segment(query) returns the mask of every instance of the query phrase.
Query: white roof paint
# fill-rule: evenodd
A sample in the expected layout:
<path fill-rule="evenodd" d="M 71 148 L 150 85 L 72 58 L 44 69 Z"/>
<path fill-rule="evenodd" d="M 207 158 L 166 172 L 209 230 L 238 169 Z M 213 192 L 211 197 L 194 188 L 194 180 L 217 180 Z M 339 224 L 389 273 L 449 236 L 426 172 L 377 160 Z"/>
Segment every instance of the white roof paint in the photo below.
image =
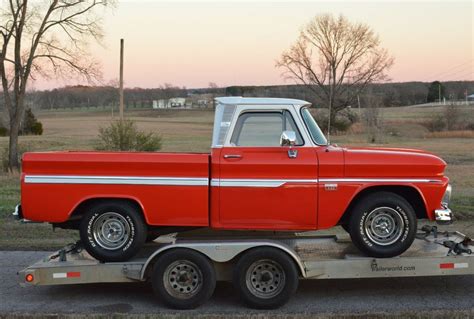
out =
<path fill-rule="evenodd" d="M 215 99 L 218 103 L 228 105 L 293 105 L 298 106 L 309 105 L 312 103 L 302 100 L 282 98 L 264 98 L 244 97 L 240 97 L 232 96 L 230 97 L 218 97 Z"/>

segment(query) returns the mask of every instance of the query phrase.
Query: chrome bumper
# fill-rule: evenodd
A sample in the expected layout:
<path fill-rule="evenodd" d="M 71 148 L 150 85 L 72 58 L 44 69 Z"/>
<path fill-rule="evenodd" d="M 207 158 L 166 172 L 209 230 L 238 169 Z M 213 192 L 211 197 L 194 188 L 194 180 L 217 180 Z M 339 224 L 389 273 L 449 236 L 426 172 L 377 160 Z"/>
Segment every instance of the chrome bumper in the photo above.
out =
<path fill-rule="evenodd" d="M 445 208 L 435 210 L 435 219 L 438 224 L 442 224 L 446 225 L 447 224 L 451 224 L 453 221 L 453 216 L 452 211 L 448 208 L 447 207 Z"/>

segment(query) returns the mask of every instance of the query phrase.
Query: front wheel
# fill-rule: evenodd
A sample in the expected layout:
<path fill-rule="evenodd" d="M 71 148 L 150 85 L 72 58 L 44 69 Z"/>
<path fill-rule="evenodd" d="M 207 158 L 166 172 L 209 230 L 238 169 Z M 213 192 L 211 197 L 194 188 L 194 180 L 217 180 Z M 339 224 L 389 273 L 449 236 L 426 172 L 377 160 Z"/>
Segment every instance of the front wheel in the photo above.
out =
<path fill-rule="evenodd" d="M 352 209 L 349 231 L 351 238 L 356 247 L 369 256 L 379 258 L 387 258 L 397 256 L 406 251 L 411 245 L 415 238 L 417 226 L 417 219 L 413 207 L 402 197 L 396 194 L 388 192 L 376 192 L 365 197 Z"/>
<path fill-rule="evenodd" d="M 118 202 L 104 202 L 90 207 L 83 217 L 79 228 L 81 240 L 88 253 L 93 257 L 101 261 L 108 262 L 126 261 L 135 255 L 143 245 L 146 239 L 147 229 L 140 212 L 130 203 Z"/>

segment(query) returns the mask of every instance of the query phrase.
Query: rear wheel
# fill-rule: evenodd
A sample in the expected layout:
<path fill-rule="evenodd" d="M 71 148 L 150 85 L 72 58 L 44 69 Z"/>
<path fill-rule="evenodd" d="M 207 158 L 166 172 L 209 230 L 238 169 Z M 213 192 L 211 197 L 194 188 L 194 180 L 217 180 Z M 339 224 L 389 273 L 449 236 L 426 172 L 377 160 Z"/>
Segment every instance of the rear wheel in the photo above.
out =
<path fill-rule="evenodd" d="M 214 268 L 210 260 L 202 254 L 190 249 L 176 248 L 164 253 L 156 260 L 151 279 L 153 289 L 158 298 L 162 301 L 169 307 L 177 309 L 192 309 L 201 305 L 211 297 L 214 291 L 216 283 L 216 276 Z"/>
<path fill-rule="evenodd" d="M 264 247 L 260 248 L 255 248 L 247 252 L 240 258 L 235 267 L 233 277 L 234 286 L 239 290 L 241 297 L 245 303 L 251 307 L 259 309 L 272 309 L 277 308 L 285 304 L 296 291 L 298 284 L 298 272 L 293 260 L 285 253 L 278 249 L 269 247 Z"/>
<path fill-rule="evenodd" d="M 104 202 L 90 207 L 83 217 L 79 228 L 81 240 L 85 248 L 91 256 L 101 261 L 111 261 L 111 262 L 128 260 L 136 254 L 145 242 L 147 232 L 146 225 L 143 220 L 139 211 L 131 204 L 124 202 Z"/>
<path fill-rule="evenodd" d="M 384 258 L 398 256 L 407 250 L 412 244 L 416 234 L 417 224 L 416 216 L 413 207 L 402 197 L 396 194 L 388 192 L 379 192 L 368 195 L 356 204 L 351 214 L 350 227 L 349 231 L 353 242 L 360 250 L 371 257 Z"/>

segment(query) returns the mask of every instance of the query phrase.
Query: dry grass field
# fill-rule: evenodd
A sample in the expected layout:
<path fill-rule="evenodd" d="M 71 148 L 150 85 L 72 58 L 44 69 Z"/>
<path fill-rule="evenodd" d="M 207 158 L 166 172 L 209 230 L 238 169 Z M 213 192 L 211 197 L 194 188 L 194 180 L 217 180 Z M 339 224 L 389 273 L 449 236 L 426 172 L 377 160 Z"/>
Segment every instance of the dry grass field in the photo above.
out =
<path fill-rule="evenodd" d="M 474 223 L 474 136 L 468 132 L 453 134 L 431 134 L 420 124 L 434 114 L 444 111 L 439 107 L 400 107 L 381 110 L 384 127 L 384 143 L 370 146 L 399 147 L 418 148 L 430 151 L 443 157 L 448 163 L 447 174 L 451 179 L 453 186 L 453 194 L 452 207 L 463 223 L 463 229 L 468 229 Z M 110 111 L 81 109 L 83 110 L 53 111 L 42 111 L 37 114 L 44 127 L 44 135 L 21 137 L 21 146 L 29 151 L 66 150 L 92 150 L 96 142 L 99 127 L 107 125 L 111 119 Z M 159 133 L 163 138 L 163 151 L 208 152 L 210 147 L 213 117 L 213 110 L 128 110 L 125 116 L 135 120 L 141 129 Z M 34 224 L 22 225 L 10 218 L 10 214 L 14 206 L 19 200 L 19 189 L 18 176 L 1 173 L 0 178 L 0 249 L 49 249 L 59 247 L 78 238 L 76 232 L 72 231 L 57 230 L 53 233 L 50 226 L 45 224 Z M 344 146 L 357 145 L 369 145 L 360 125 L 347 134 L 331 138 L 331 142 Z M 465 107 L 463 111 L 465 116 L 474 118 L 474 109 Z M 4 152 L 8 138 L 0 137 L 0 152 Z"/>

